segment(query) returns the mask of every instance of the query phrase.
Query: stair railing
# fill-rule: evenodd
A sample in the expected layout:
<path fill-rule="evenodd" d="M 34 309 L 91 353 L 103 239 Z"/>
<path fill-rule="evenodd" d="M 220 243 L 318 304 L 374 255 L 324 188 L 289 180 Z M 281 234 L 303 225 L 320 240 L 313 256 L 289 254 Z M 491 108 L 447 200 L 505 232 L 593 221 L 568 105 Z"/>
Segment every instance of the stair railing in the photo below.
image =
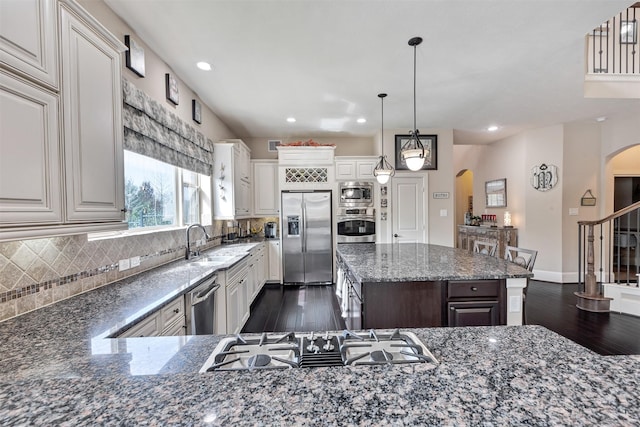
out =
<path fill-rule="evenodd" d="M 638 2 L 594 29 L 588 36 L 588 74 L 617 74 L 636 75 L 640 74 L 640 59 L 638 29 L 638 20 L 640 16 L 640 2 Z"/>
<path fill-rule="evenodd" d="M 609 299 L 603 296 L 603 283 L 625 283 L 632 286 L 638 286 L 640 263 L 640 201 L 613 213 L 602 220 L 590 221 L 578 221 L 578 228 L 579 249 L 578 258 L 578 273 L 579 291 L 575 293 L 578 297 L 577 307 L 584 310 L 600 312 L 609 310 Z M 596 277 L 596 266 L 598 273 Z"/>

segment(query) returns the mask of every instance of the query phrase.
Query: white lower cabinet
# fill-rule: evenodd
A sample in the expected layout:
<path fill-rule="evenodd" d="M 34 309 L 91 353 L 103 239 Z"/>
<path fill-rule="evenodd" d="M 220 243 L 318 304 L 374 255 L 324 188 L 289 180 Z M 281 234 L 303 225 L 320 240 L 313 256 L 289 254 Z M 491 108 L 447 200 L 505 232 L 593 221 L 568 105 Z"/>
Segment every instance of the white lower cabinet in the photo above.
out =
<path fill-rule="evenodd" d="M 225 275 L 226 291 L 226 317 L 227 322 L 226 334 L 239 333 L 249 316 L 249 309 L 247 301 L 248 267 L 248 259 L 244 259 L 227 270 Z"/>
<path fill-rule="evenodd" d="M 181 336 L 186 334 L 185 297 L 181 296 L 176 298 L 159 310 L 155 311 L 143 320 L 135 324 L 130 328 L 118 335 L 118 338 L 165 336 Z"/>
<path fill-rule="evenodd" d="M 279 240 L 268 240 L 268 280 L 272 282 L 276 282 L 281 283 L 282 279 L 281 266 L 281 248 Z"/>

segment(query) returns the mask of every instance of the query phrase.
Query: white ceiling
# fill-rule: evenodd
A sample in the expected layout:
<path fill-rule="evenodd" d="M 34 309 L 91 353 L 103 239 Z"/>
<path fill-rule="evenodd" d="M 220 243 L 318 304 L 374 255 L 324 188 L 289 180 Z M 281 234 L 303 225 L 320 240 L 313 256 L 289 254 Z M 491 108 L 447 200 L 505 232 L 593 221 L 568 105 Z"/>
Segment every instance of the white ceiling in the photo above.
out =
<path fill-rule="evenodd" d="M 640 100 L 584 99 L 583 94 L 585 33 L 632 4 L 631 0 L 466 0 L 374 0 L 230 0 L 104 0 L 239 137 L 273 137 L 296 138 L 373 135 L 380 130 L 380 92 L 386 92 L 384 128 L 411 129 L 413 125 L 413 48 L 408 45 L 409 38 L 420 35 L 425 41 L 417 47 L 417 128 L 454 128 L 455 143 L 480 143 L 495 140 L 529 128 L 607 116 L 632 109 L 640 110 Z M 211 62 L 213 70 L 205 73 L 194 66 L 199 61 Z M 501 128 L 495 134 L 484 131 L 492 123 Z M 284 120 L 291 115 L 298 120 L 292 125 Z M 368 119 L 366 124 L 355 123 L 360 116 Z"/>

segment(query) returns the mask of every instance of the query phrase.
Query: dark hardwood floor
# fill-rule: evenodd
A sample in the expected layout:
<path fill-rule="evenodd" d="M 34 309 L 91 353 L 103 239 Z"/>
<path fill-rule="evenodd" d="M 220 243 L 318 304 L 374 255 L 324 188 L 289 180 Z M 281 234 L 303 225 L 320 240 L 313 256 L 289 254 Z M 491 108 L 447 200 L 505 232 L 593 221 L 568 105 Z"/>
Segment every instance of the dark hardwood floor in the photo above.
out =
<path fill-rule="evenodd" d="M 617 313 L 594 313 L 582 311 L 575 307 L 576 299 L 574 292 L 578 290 L 578 284 L 561 284 L 531 280 L 526 298 L 526 320 L 528 324 L 538 324 L 546 327 L 571 340 L 600 354 L 606 355 L 625 354 L 640 354 L 640 317 Z"/>
<path fill-rule="evenodd" d="M 286 331 L 297 331 L 301 332 L 339 330 L 345 329 L 345 323 L 341 316 L 340 309 L 334 292 L 335 286 L 300 286 L 290 285 L 286 286 L 272 285 L 265 285 L 258 298 L 252 307 L 250 316 L 242 332 L 248 333 Z"/>
<path fill-rule="evenodd" d="M 541 325 L 602 355 L 627 354 L 640 354 L 640 317 L 614 313 L 592 313 L 581 311 L 575 307 L 576 298 L 573 294 L 577 289 L 577 284 L 558 284 L 532 280 L 529 285 L 526 302 L 526 323 Z M 252 307 L 251 315 L 242 332 L 249 333 L 284 331 L 297 331 L 304 332 L 313 331 L 340 330 L 346 328 L 332 286 L 289 286 L 267 285 Z"/>

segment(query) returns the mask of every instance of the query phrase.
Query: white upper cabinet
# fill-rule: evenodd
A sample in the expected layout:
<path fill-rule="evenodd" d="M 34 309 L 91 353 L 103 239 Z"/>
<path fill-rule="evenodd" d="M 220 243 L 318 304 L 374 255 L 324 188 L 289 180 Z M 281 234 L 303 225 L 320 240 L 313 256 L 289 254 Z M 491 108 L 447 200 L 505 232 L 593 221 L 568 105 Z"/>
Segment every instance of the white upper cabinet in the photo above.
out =
<path fill-rule="evenodd" d="M 336 180 L 371 180 L 375 178 L 373 171 L 378 161 L 378 157 L 370 156 L 357 157 L 345 156 L 335 157 L 335 166 Z"/>
<path fill-rule="evenodd" d="M 278 164 L 277 160 L 258 160 L 252 161 L 253 169 L 253 210 L 254 216 L 279 216 L 280 198 L 278 180 Z"/>
<path fill-rule="evenodd" d="M 0 52 L 3 56 L 0 73 L 0 241 L 127 228 L 124 218 L 124 194 L 121 56 L 126 47 L 73 0 L 45 1 L 0 1 Z"/>
<path fill-rule="evenodd" d="M 56 23 L 56 0 L 1 0 L 0 5 L 0 57 L 2 65 L 8 68 L 13 72 L 27 78 L 32 79 L 50 89 L 57 90 L 59 86 L 58 73 Z"/>
<path fill-rule="evenodd" d="M 62 223 L 62 197 L 61 186 L 58 96 L 22 80 L 0 71 L 0 225 Z"/>
<path fill-rule="evenodd" d="M 87 15 L 82 16 L 83 10 L 71 7 L 73 3 L 62 3 L 60 13 L 61 27 L 62 83 L 63 115 L 64 119 L 67 214 L 67 221 L 118 221 L 124 219 L 124 186 L 121 67 L 121 43 L 105 31 Z"/>
<path fill-rule="evenodd" d="M 213 190 L 214 196 L 214 219 L 234 219 L 249 218 L 251 214 L 251 177 L 250 150 L 241 140 L 230 140 L 226 142 L 214 143 L 214 150 Z"/>

